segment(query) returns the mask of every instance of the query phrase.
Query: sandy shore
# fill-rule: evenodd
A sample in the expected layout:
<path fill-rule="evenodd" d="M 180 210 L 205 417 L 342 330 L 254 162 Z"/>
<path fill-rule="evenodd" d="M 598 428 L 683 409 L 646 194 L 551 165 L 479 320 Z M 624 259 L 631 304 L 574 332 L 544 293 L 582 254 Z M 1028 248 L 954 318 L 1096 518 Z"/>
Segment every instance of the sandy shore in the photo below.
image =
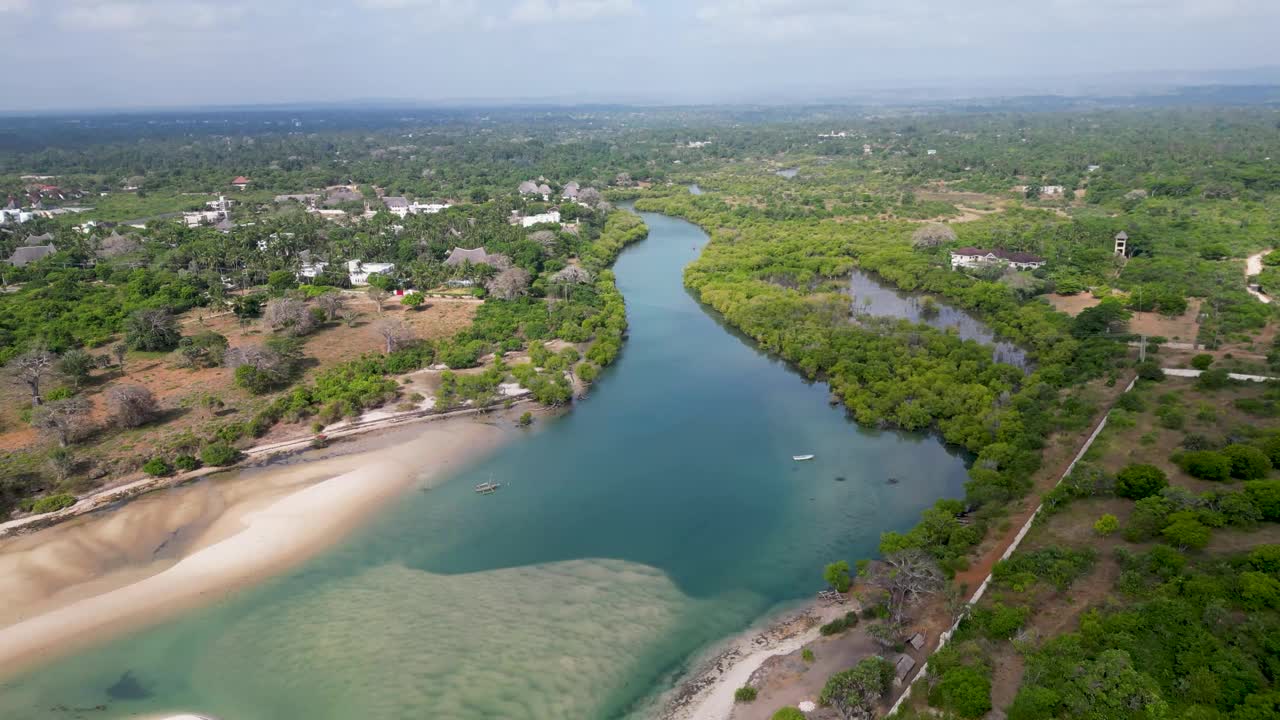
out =
<path fill-rule="evenodd" d="M 660 716 L 662 720 L 728 720 L 735 707 L 734 691 L 747 684 L 754 674 L 771 658 L 792 653 L 819 638 L 819 627 L 853 609 L 854 605 L 828 605 L 815 601 L 772 620 L 763 630 L 753 629 L 735 637 L 708 659 L 698 664 L 698 669 L 691 674 L 665 699 Z"/>
<path fill-rule="evenodd" d="M 90 515 L 33 534 L 11 538 L 0 543 L 0 676 L 14 674 L 72 651 L 168 619 L 181 612 L 211 602 L 300 563 L 336 543 L 390 499 L 414 485 L 425 487 L 438 483 L 450 472 L 490 451 L 515 435 L 511 412 L 484 417 L 460 417 L 379 433 L 349 447 L 352 452 L 309 460 L 306 456 L 284 464 L 247 469 L 143 497 L 112 511 Z"/>

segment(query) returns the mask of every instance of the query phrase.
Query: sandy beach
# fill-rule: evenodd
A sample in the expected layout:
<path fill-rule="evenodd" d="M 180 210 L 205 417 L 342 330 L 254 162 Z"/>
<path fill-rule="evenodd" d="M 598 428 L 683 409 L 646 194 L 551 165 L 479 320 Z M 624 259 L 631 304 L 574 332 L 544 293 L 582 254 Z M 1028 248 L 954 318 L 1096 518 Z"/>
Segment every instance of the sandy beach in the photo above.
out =
<path fill-rule="evenodd" d="M 0 677 L 15 674 L 64 654 L 164 620 L 182 612 L 217 600 L 302 562 L 336 543 L 391 499 L 412 487 L 429 487 L 516 435 L 510 411 L 483 417 L 457 417 L 383 432 L 335 449 L 305 454 L 284 463 L 240 470 L 143 497 L 117 508 L 89 515 L 31 534 L 0 541 Z"/>

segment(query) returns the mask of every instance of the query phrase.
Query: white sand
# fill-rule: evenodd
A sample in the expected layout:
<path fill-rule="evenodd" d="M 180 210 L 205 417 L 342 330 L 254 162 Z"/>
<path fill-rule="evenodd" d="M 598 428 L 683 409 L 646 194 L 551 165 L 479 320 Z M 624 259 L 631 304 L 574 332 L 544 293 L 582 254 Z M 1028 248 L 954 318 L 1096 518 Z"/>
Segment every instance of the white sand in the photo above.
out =
<path fill-rule="evenodd" d="M 424 484 L 438 482 L 445 472 L 492 449 L 512 433 L 503 426 L 462 418 L 423 425 L 408 443 L 338 459 L 339 474 L 281 498 L 276 484 L 273 501 L 244 514 L 230 532 L 224 528 L 216 541 L 192 544 L 193 552 L 160 570 L 152 559 L 156 546 L 155 533 L 135 532 L 114 513 L 84 518 L 46 547 L 41 536 L 60 527 L 27 536 L 19 559 L 0 564 L 0 588 L 16 588 L 38 577 L 37 589 L 17 598 L 25 618 L 0 630 L 0 675 L 7 675 L 73 650 L 171 617 L 184 610 L 218 600 L 238 589 L 300 563 L 333 544 L 391 498 L 416 480 Z M 323 461 L 313 466 L 302 463 L 254 475 L 251 480 L 270 495 L 273 484 L 263 474 L 294 482 L 328 468 Z M 176 493 L 172 502 L 158 497 L 151 521 L 166 515 L 179 526 L 191 513 L 189 498 Z"/>
<path fill-rule="evenodd" d="M 820 637 L 817 627 L 802 635 L 785 640 L 774 646 L 750 652 L 734 662 L 690 708 L 675 715 L 683 720 L 728 720 L 734 708 L 736 690 L 746 685 L 752 674 L 764 664 L 770 657 L 789 654 Z"/>

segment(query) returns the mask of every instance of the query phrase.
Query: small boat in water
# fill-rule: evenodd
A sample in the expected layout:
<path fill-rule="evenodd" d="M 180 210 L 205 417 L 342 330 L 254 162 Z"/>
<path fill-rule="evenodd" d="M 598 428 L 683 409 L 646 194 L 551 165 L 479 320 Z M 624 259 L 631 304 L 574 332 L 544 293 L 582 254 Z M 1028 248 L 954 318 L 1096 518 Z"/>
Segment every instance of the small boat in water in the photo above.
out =
<path fill-rule="evenodd" d="M 887 484 L 891 485 L 895 485 L 899 483 L 899 479 L 896 477 L 889 477 L 887 480 Z"/>
<path fill-rule="evenodd" d="M 811 460 L 815 458 L 815 454 L 805 454 L 801 455 L 794 455 L 793 458 L 794 461 L 804 461 Z"/>
<path fill-rule="evenodd" d="M 502 485 L 491 480 L 476 485 L 474 488 L 475 492 L 481 494 L 491 494 L 497 491 Z"/>

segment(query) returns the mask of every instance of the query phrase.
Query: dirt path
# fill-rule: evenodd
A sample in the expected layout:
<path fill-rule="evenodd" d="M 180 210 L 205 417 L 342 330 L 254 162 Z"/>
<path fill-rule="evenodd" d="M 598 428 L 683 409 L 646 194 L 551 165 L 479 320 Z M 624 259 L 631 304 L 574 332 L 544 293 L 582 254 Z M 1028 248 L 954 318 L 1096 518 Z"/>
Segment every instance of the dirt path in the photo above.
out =
<path fill-rule="evenodd" d="M 1246 278 L 1261 274 L 1263 267 L 1262 258 L 1272 251 L 1269 249 L 1247 257 L 1245 271 Z M 1271 298 L 1261 292 L 1252 285 L 1247 283 L 1246 286 L 1247 291 L 1262 302 L 1268 304 L 1271 302 Z"/>

